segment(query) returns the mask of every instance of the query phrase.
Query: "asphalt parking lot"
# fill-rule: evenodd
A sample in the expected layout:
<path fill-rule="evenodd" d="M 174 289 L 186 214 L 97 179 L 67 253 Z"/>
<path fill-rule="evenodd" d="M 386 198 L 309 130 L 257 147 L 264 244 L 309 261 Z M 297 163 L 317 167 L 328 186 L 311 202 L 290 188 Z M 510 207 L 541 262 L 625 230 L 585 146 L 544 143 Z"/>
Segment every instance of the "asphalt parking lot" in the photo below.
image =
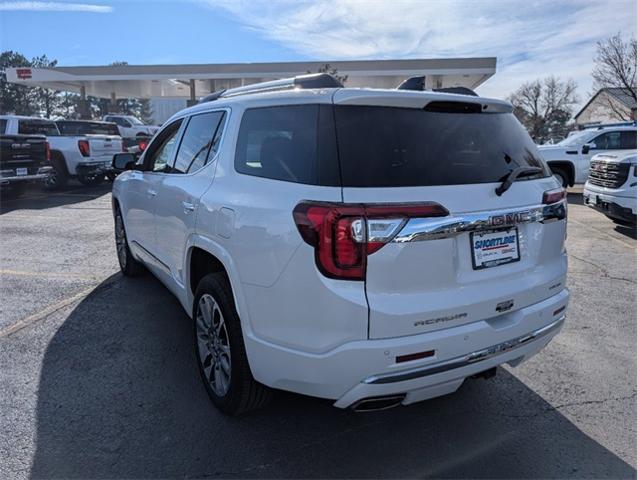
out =
<path fill-rule="evenodd" d="M 637 463 L 637 327 L 637 242 L 632 231 L 618 226 L 581 204 L 581 194 L 569 194 L 569 286 L 572 298 L 564 331 L 539 355 L 516 369 L 502 368 L 493 380 L 468 380 L 456 394 L 414 405 L 376 413 L 360 414 L 334 409 L 329 402 L 283 393 L 267 408 L 235 419 L 220 415 L 209 401 L 198 376 L 193 353 L 190 322 L 172 295 L 151 275 L 129 280 L 119 275 L 112 232 L 109 184 L 90 189 L 77 187 L 50 196 L 34 190 L 22 199 L 1 201 L 0 210 L 0 478 L 55 477 L 308 477 L 635 478 Z"/>

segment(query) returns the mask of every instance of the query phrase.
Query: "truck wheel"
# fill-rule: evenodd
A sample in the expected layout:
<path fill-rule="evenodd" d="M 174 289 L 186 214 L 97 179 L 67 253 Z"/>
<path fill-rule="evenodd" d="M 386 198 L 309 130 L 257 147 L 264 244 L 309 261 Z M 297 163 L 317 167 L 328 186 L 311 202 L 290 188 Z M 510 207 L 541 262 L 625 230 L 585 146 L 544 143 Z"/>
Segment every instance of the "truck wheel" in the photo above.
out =
<path fill-rule="evenodd" d="M 252 375 L 245 350 L 240 322 L 234 303 L 233 295 L 227 278 L 222 273 L 213 273 L 203 277 L 196 290 L 193 309 L 194 338 L 196 357 L 199 369 L 205 388 L 213 403 L 224 413 L 234 415 L 261 407 L 269 401 L 273 391 L 255 380 Z"/>
<path fill-rule="evenodd" d="M 101 184 L 104 180 L 104 174 L 94 174 L 92 175 L 78 175 L 77 180 L 82 184 L 86 186 L 95 186 Z"/>
<path fill-rule="evenodd" d="M 144 266 L 132 256 L 128 243 L 122 215 L 118 206 L 115 213 L 115 237 L 118 260 L 121 271 L 125 276 L 132 277 L 138 276 L 144 273 Z"/>
<path fill-rule="evenodd" d="M 45 190 L 57 190 L 62 188 L 68 183 L 69 177 L 65 166 L 64 159 L 59 156 L 60 155 L 56 155 L 52 158 L 51 162 L 53 169 L 52 173 L 48 176 L 44 184 Z"/>
<path fill-rule="evenodd" d="M 557 168 L 552 168 L 552 173 L 564 188 L 568 188 L 568 176 L 564 170 L 560 168 L 556 167 Z"/>

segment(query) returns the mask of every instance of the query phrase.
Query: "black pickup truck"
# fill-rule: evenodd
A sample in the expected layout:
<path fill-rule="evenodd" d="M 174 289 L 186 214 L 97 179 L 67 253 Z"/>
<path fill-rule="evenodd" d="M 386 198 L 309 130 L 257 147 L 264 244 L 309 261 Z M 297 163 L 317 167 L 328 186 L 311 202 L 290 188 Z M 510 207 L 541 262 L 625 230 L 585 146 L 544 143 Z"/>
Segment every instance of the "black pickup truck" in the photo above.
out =
<path fill-rule="evenodd" d="M 3 195 L 12 196 L 17 196 L 23 193 L 28 183 L 35 182 L 45 182 L 53 170 L 49 158 L 49 151 L 45 136 L 37 135 L 12 135 L 0 134 L 0 191 Z"/>

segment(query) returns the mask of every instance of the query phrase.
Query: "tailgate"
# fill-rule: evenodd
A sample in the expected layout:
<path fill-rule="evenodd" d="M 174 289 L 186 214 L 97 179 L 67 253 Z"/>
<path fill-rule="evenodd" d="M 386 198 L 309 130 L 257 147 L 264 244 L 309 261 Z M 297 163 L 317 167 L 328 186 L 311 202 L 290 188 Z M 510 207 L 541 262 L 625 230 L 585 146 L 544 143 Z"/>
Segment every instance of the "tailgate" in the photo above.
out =
<path fill-rule="evenodd" d="M 416 334 L 491 318 L 541 301 L 559 292 L 565 284 L 566 260 L 563 251 L 566 223 L 552 218 L 530 217 L 525 213 L 545 209 L 541 204 L 543 192 L 556 188 L 553 178 L 517 183 L 506 193 L 509 207 L 503 211 L 501 198 L 493 194 L 496 184 L 463 186 L 462 195 L 457 194 L 452 187 L 436 187 L 393 189 L 344 189 L 344 200 L 348 203 L 416 203 L 435 200 L 450 211 L 447 217 L 427 219 L 410 219 L 393 240 L 367 258 L 366 290 L 370 311 L 369 338 L 383 338 Z M 486 252 L 499 249 L 497 238 L 513 239 L 517 245 L 517 256 L 514 248 L 499 248 L 505 252 L 498 261 L 481 263 L 473 248 L 484 232 L 488 232 Z M 499 221 L 489 219 L 507 218 L 511 219 L 496 229 L 489 225 Z"/>
<path fill-rule="evenodd" d="M 0 170 L 7 171 L 12 170 L 12 174 L 3 174 L 3 176 L 11 176 L 16 174 L 16 169 L 21 169 L 20 172 L 25 172 L 22 169 L 26 168 L 29 174 L 37 173 L 38 168 L 42 166 L 47 160 L 46 147 L 46 140 L 44 136 L 14 135 L 0 135 Z"/>
<path fill-rule="evenodd" d="M 87 136 L 89 142 L 91 155 L 93 157 L 105 157 L 103 156 L 111 157 L 116 153 L 122 152 L 122 141 L 121 137 L 117 136 L 96 135 Z"/>

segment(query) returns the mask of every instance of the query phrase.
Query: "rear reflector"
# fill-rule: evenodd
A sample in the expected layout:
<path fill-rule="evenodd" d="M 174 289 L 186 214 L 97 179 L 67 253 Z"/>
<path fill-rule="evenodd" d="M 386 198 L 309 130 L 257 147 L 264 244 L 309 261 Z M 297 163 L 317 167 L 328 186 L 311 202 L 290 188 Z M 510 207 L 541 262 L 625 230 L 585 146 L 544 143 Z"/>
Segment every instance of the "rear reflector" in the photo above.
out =
<path fill-rule="evenodd" d="M 448 215 L 448 210 L 436 203 L 408 204 L 352 204 L 311 202 L 298 203 L 293 212 L 294 221 L 304 241 L 315 248 L 315 258 L 318 269 L 326 276 L 330 278 L 353 280 L 365 280 L 367 257 L 380 249 L 395 237 L 410 218 L 438 217 Z"/>
<path fill-rule="evenodd" d="M 551 204 L 556 203 L 566 198 L 566 190 L 562 188 L 561 188 L 551 190 L 543 192 L 543 201 L 542 199 L 543 204 Z"/>
<path fill-rule="evenodd" d="M 435 355 L 435 350 L 426 351 L 410 354 L 398 356 L 396 358 L 396 363 L 401 363 L 420 359 L 425 358 L 431 357 Z"/>

